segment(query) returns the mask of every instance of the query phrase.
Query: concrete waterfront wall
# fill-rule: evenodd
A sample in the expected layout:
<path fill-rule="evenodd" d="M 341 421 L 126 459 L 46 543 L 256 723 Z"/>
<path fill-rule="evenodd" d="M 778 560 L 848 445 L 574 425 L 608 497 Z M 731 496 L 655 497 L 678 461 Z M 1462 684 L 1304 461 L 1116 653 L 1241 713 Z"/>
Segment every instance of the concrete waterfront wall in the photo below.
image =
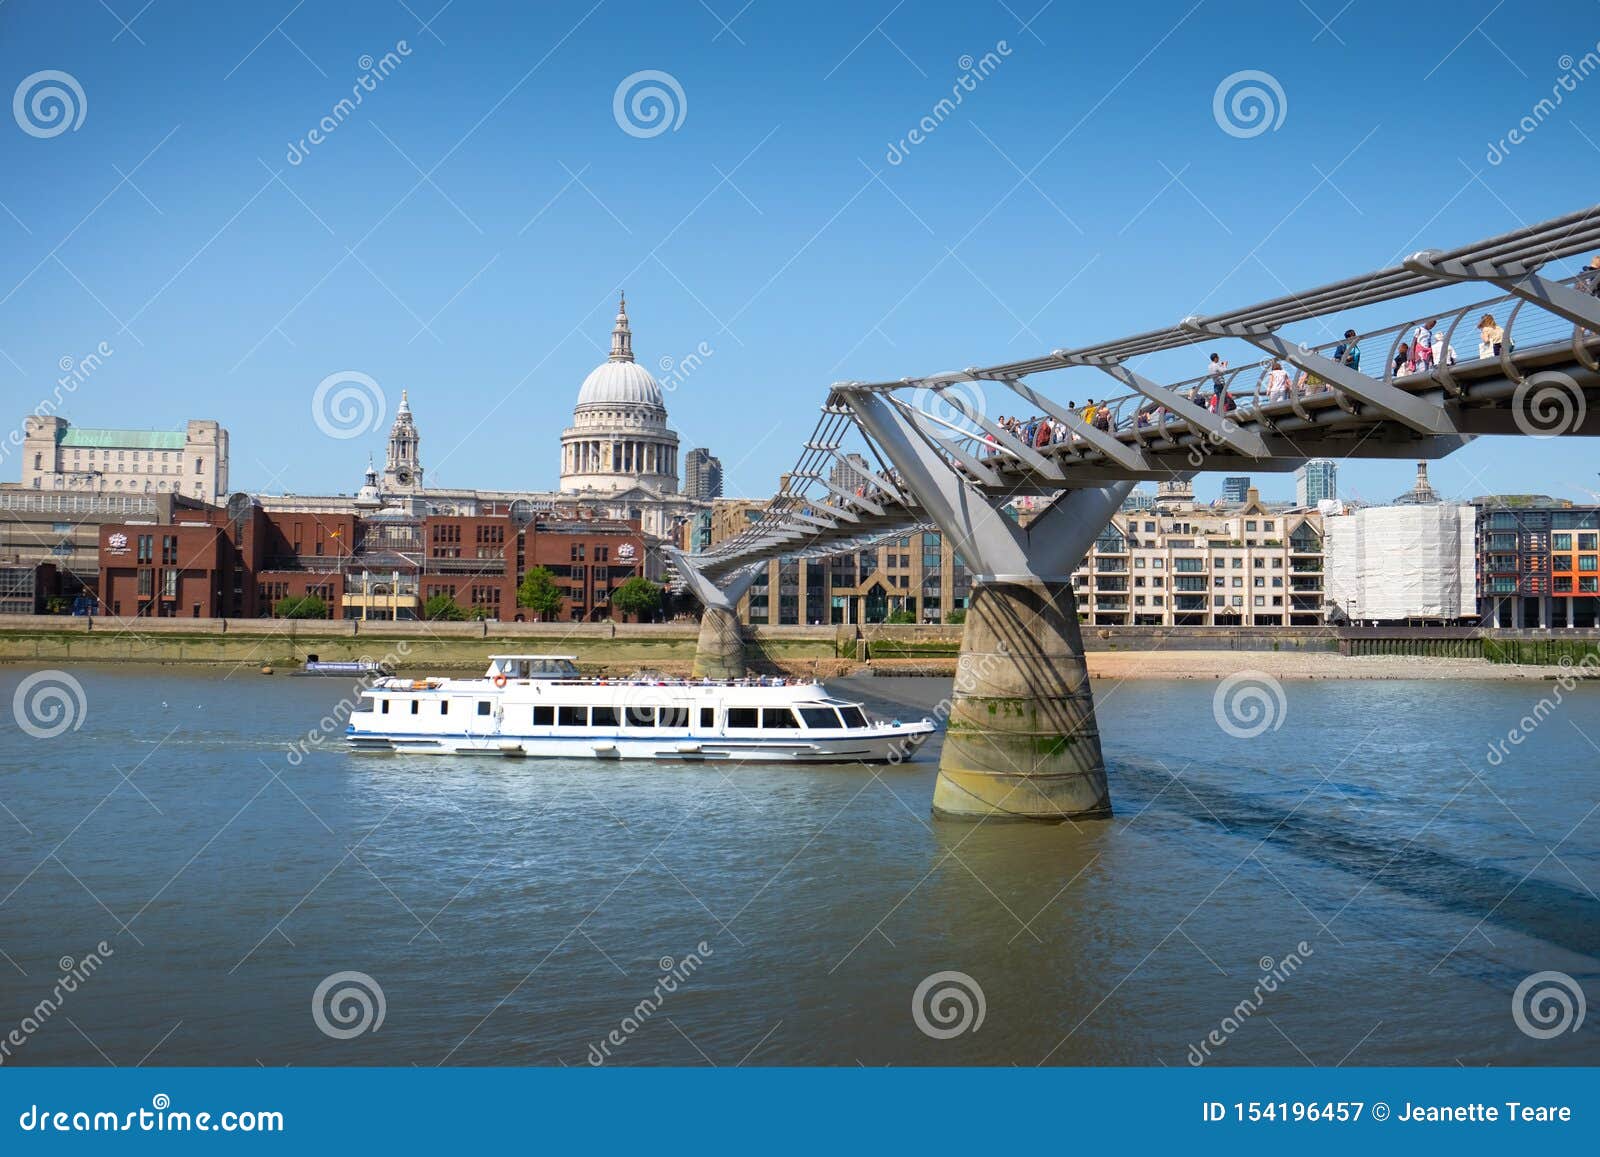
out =
<path fill-rule="evenodd" d="M 323 660 L 398 657 L 408 667 L 480 669 L 489 653 L 506 651 L 577 654 L 585 667 L 687 669 L 694 659 L 699 630 L 697 622 L 665 624 L 484 623 L 478 622 L 442 623 L 292 620 L 126 619 L 47 616 L 15 616 L 0 620 L 0 662 L 132 662 L 297 667 L 311 654 Z M 748 628 L 753 660 L 778 670 L 833 672 L 839 645 L 836 628 Z"/>
<path fill-rule="evenodd" d="M 408 664 L 465 669 L 478 668 L 491 651 L 577 653 L 585 664 L 608 669 L 654 667 L 686 673 L 694 659 L 700 624 L 526 623 L 461 622 L 441 623 L 285 620 L 133 619 L 9 615 L 0 619 L 0 662 L 124 662 L 300 665 L 311 653 L 328 660 L 381 658 L 404 640 Z M 1350 628 L 1098 627 L 1083 625 L 1083 651 L 1266 651 L 1482 659 L 1502 663 L 1552 664 L 1600 654 L 1600 631 L 1411 627 Z M 886 625 L 743 627 L 746 658 L 754 669 L 831 673 L 863 662 L 925 659 L 930 670 L 952 670 L 963 640 L 961 625 Z"/>

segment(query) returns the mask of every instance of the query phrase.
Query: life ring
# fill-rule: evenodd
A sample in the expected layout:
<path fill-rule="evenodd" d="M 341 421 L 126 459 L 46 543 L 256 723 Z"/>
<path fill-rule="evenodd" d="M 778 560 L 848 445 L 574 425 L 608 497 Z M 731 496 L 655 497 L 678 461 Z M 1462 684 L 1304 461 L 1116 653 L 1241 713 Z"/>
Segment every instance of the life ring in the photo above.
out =
<path fill-rule="evenodd" d="M 502 673 L 495 675 L 492 681 L 497 688 L 502 688 L 506 686 L 508 681 L 506 676 Z"/>

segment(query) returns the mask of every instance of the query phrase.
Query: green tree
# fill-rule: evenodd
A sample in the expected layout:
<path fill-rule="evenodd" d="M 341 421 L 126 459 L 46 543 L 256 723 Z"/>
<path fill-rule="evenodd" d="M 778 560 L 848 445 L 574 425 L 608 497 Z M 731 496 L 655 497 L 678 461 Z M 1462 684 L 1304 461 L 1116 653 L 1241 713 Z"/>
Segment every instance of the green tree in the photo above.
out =
<path fill-rule="evenodd" d="M 638 620 L 654 612 L 661 606 L 662 588 L 642 577 L 636 576 L 628 579 L 613 592 L 611 598 L 613 605 L 625 615 L 632 615 Z"/>
<path fill-rule="evenodd" d="M 960 625 L 965 623 L 966 619 L 966 610 L 962 608 L 950 610 L 945 617 L 945 623 L 953 625 Z"/>
<path fill-rule="evenodd" d="M 534 610 L 542 619 L 553 620 L 560 614 L 564 601 L 560 588 L 556 586 L 552 572 L 547 567 L 537 566 L 527 571 L 517 591 L 517 602 L 519 606 Z"/>
<path fill-rule="evenodd" d="M 909 610 L 902 608 L 890 612 L 886 619 L 886 623 L 897 625 L 915 624 L 917 620 L 915 614 Z"/>
<path fill-rule="evenodd" d="M 328 617 L 328 607 L 325 601 L 319 597 L 310 595 L 295 597 L 287 597 L 278 601 L 274 606 L 274 615 L 279 618 L 300 619 L 322 619 Z"/>
<path fill-rule="evenodd" d="M 435 621 L 460 621 L 467 615 L 449 594 L 439 593 L 429 597 L 425 602 L 423 608 L 423 619 Z"/>

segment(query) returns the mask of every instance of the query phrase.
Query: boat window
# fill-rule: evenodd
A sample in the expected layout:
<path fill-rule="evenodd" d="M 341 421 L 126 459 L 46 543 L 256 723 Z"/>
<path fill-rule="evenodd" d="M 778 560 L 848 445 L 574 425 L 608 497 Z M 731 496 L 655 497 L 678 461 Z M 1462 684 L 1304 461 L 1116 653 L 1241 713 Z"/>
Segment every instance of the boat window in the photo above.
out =
<path fill-rule="evenodd" d="M 799 724 L 790 708 L 764 708 L 762 712 L 762 727 L 767 728 L 774 728 L 787 729 L 798 728 Z"/>
<path fill-rule="evenodd" d="M 840 726 L 838 717 L 832 708 L 824 707 L 801 707 L 800 713 L 807 727 L 814 729 L 832 729 Z"/>
<path fill-rule="evenodd" d="M 477 714 L 481 716 L 486 716 L 491 714 L 491 702 L 484 700 L 479 700 L 477 704 Z"/>
<path fill-rule="evenodd" d="M 555 707 L 548 705 L 535 705 L 532 709 L 532 723 L 536 726 L 550 726 L 554 724 L 555 714 Z"/>
<path fill-rule="evenodd" d="M 759 711 L 754 708 L 728 708 L 727 713 L 727 725 L 731 728 L 754 728 L 758 726 Z"/>
<path fill-rule="evenodd" d="M 619 720 L 618 708 L 611 706 L 596 706 L 591 708 L 591 726 L 596 727 L 605 726 L 614 727 L 618 726 Z"/>
<path fill-rule="evenodd" d="M 844 706 L 839 709 L 844 725 L 848 728 L 866 728 L 868 723 L 861 709 L 856 706 Z"/>
<path fill-rule="evenodd" d="M 560 726 L 575 726 L 579 727 L 587 725 L 587 708 L 579 706 L 560 706 L 558 722 Z"/>
<path fill-rule="evenodd" d="M 389 713 L 390 707 L 390 701 L 386 698 L 380 701 L 382 705 L 381 712 L 385 714 Z"/>
<path fill-rule="evenodd" d="M 440 714 L 444 715 L 448 714 L 449 708 L 449 700 L 440 700 Z"/>
<path fill-rule="evenodd" d="M 661 707 L 658 712 L 659 726 L 665 728 L 685 728 L 689 726 L 690 718 L 690 712 L 688 707 Z"/>
<path fill-rule="evenodd" d="M 715 708 L 711 707 L 702 707 L 700 710 L 700 726 L 704 728 L 714 728 L 715 724 Z"/>
<path fill-rule="evenodd" d="M 420 711 L 420 700 L 414 699 L 411 702 L 411 713 L 416 716 Z"/>
<path fill-rule="evenodd" d="M 656 709 L 652 707 L 628 706 L 625 710 L 625 720 L 627 725 L 631 727 L 654 727 L 656 723 Z"/>

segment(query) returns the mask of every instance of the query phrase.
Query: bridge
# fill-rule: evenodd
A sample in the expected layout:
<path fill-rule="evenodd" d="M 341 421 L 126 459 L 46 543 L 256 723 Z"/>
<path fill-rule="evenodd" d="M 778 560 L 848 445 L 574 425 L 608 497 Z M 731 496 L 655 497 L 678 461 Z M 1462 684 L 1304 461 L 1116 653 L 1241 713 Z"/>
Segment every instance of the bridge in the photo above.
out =
<path fill-rule="evenodd" d="M 950 538 L 974 574 L 933 808 L 940 816 L 1052 820 L 1107 815 L 1111 805 L 1070 575 L 1138 480 L 1186 478 L 1203 471 L 1288 471 L 1314 458 L 1441 458 L 1480 435 L 1594 436 L 1600 431 L 1600 303 L 1587 274 L 1546 276 L 1548 264 L 1600 248 L 1600 205 L 1457 248 L 1417 252 L 1398 265 L 1244 308 L 1081 348 L 1058 349 L 1033 359 L 878 383 L 844 382 L 832 386 L 814 432 L 763 514 L 742 532 L 696 555 L 673 554 L 680 579 L 704 605 L 695 672 L 718 678 L 744 673 L 736 605 L 769 560 L 838 554 L 930 524 Z M 1203 345 L 1207 351 L 1248 352 L 1214 372 L 1163 385 L 1135 368 L 1147 355 Z M 1089 409 L 1043 392 L 1042 376 L 1097 370 L 1123 391 Z M 1356 334 L 1354 358 L 1340 314 L 1393 302 L 1388 324 Z M 1398 357 L 1420 324 L 1431 330 L 1435 361 L 1414 364 Z M 873 468 L 853 487 L 839 484 L 835 469 L 859 445 Z M 1021 496 L 1043 500 L 1026 522 L 1011 507 Z M 1031 415 L 1035 436 L 1023 438 L 1007 415 Z M 1501 337 L 1485 343 L 1477 323 L 1489 314 Z M 1291 328 L 1319 340 L 1295 340 Z"/>

